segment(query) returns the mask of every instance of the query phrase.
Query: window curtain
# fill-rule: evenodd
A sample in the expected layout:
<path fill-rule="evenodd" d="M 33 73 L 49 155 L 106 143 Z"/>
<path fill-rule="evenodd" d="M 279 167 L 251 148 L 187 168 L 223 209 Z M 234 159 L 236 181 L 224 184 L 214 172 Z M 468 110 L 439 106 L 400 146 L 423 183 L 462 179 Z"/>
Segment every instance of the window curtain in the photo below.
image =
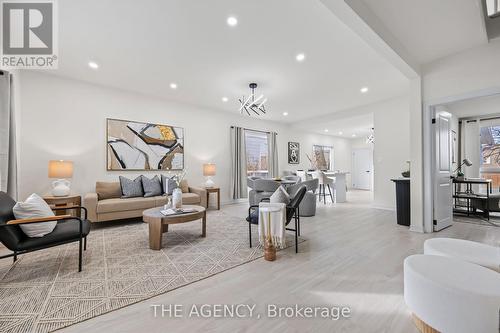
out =
<path fill-rule="evenodd" d="M 231 165 L 231 195 L 233 199 L 248 198 L 247 181 L 246 149 L 245 142 L 245 136 L 244 129 L 240 127 L 231 127 L 230 132 Z"/>
<path fill-rule="evenodd" d="M 0 70 L 0 190 L 5 192 L 17 201 L 17 164 L 15 125 L 15 120 L 14 116 L 15 112 L 14 108 L 13 79 L 12 75 L 8 72 Z"/>
<path fill-rule="evenodd" d="M 271 178 L 280 176 L 279 175 L 278 153 L 277 144 L 277 133 L 275 132 L 271 132 L 267 134 L 268 142 L 268 169 L 269 175 Z"/>

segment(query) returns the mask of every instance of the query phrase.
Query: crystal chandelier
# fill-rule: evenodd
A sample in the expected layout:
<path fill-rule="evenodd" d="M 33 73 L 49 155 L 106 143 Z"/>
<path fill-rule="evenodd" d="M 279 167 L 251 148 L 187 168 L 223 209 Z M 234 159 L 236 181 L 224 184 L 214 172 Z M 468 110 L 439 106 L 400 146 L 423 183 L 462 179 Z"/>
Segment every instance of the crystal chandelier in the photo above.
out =
<path fill-rule="evenodd" d="M 265 105 L 264 105 L 268 99 L 263 97 L 265 96 L 261 94 L 258 98 L 255 94 L 255 90 L 257 87 L 257 83 L 250 83 L 249 86 L 251 90 L 250 96 L 248 98 L 242 97 L 239 101 L 241 105 L 239 109 L 240 114 L 246 113 L 249 117 L 253 114 L 249 111 L 251 111 L 257 115 L 261 115 L 266 114 Z"/>

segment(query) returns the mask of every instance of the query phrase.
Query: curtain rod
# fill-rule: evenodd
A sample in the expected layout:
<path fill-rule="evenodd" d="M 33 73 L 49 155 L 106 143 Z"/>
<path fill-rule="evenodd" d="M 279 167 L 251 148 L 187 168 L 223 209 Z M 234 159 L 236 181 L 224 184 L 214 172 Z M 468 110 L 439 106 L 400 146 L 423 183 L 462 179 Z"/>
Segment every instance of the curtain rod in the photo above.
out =
<path fill-rule="evenodd" d="M 242 127 L 241 128 L 245 130 L 257 132 L 269 134 L 274 132 L 272 132 L 268 131 L 265 131 L 253 129 Z M 237 126 L 229 126 L 232 128 L 239 127 Z M 275 132 L 273 133 L 276 133 L 277 136 L 279 134 Z"/>

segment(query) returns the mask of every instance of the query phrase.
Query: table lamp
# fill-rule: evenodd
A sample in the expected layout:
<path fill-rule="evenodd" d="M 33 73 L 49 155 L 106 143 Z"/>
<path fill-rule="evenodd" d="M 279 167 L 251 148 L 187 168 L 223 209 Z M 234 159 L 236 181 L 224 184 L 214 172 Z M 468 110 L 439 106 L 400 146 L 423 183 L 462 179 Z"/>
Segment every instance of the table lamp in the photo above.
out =
<path fill-rule="evenodd" d="M 48 178 L 54 178 L 58 179 L 52 182 L 52 195 L 57 197 L 66 196 L 70 195 L 70 181 L 64 178 L 72 178 L 73 174 L 73 161 L 54 160 L 50 160 L 48 167 Z"/>
<path fill-rule="evenodd" d="M 211 177 L 215 175 L 216 173 L 216 168 L 215 164 L 209 163 L 205 164 L 203 164 L 203 174 L 206 178 L 205 187 L 212 188 L 210 187 L 214 187 L 215 183 L 213 181 Z"/>

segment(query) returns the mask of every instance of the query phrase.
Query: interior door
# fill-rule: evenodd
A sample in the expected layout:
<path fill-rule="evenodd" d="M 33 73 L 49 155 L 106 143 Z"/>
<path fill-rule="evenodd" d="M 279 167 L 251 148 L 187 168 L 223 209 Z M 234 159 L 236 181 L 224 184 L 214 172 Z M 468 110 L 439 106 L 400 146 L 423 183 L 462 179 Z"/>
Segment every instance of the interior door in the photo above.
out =
<path fill-rule="evenodd" d="M 434 141 L 435 152 L 434 175 L 434 205 L 433 209 L 434 219 L 434 231 L 438 231 L 451 225 L 453 212 L 452 201 L 451 163 L 451 151 L 452 147 L 451 136 L 451 116 L 448 112 L 440 111 L 436 111 L 434 121 Z"/>
<path fill-rule="evenodd" d="M 352 182 L 353 188 L 358 189 L 367 190 L 371 190 L 372 179 L 373 171 L 373 153 L 371 149 L 354 149 L 352 159 L 353 167 Z"/>

